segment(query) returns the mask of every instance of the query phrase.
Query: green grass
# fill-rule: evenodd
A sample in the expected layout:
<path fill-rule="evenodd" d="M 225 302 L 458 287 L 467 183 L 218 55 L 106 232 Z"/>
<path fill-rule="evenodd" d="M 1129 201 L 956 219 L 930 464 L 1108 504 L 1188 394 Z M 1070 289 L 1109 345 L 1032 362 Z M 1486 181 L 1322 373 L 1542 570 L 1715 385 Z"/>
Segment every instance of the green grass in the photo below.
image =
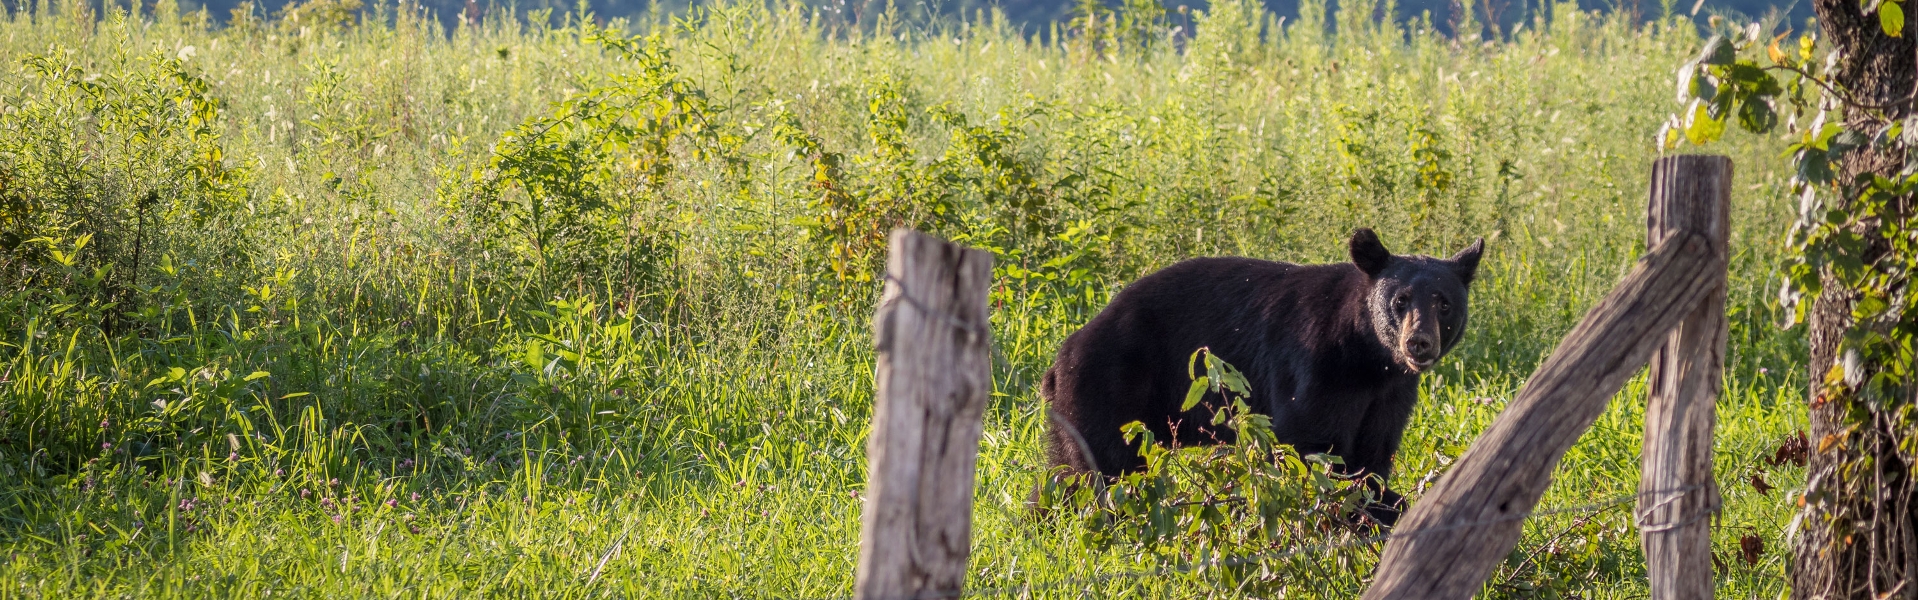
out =
<path fill-rule="evenodd" d="M 1127 281 L 1190 255 L 1231 254 L 1305 262 L 1340 261 L 1345 231 L 1372 225 L 1395 251 L 1446 255 L 1478 235 L 1489 239 L 1465 342 L 1427 379 L 1394 478 L 1413 498 L 1484 430 L 1546 352 L 1643 252 L 1643 208 L 1655 132 L 1672 106 L 1671 71 L 1700 41 L 1689 25 L 1639 27 L 1563 4 L 1504 41 L 1455 40 L 1371 21 L 1365 2 L 1336 13 L 1337 35 L 1224 5 L 1187 39 L 1148 29 L 1154 44 L 1034 43 L 988 15 L 957 25 L 887 25 L 888 33 L 821 31 L 801 8 L 722 5 L 679 21 L 611 26 L 660 33 L 694 126 L 632 136 L 665 148 L 565 146 L 589 164 L 505 178 L 491 161 L 507 131 L 559 122 L 554 140 L 611 139 L 558 102 L 645 72 L 567 22 L 493 20 L 444 35 L 431 20 L 388 5 L 357 24 L 279 21 L 210 29 L 162 4 L 139 14 L 45 5 L 0 19 L 0 195 L 8 228 L 55 241 L 8 246 L 0 335 L 0 597 L 453 596 L 835 597 L 849 595 L 855 559 L 872 384 L 873 236 L 900 222 L 995 250 L 994 394 L 979 458 L 972 588 L 1036 585 L 1151 569 L 1130 551 L 1089 545 L 1074 523 L 1035 523 L 1022 505 L 1041 472 L 1042 406 L 1034 387 L 1060 341 Z M 1719 147 L 1735 160 L 1728 366 L 1716 441 L 1726 508 L 1713 529 L 1722 598 L 1776 597 L 1783 588 L 1783 538 L 1801 472 L 1762 461 L 1803 422 L 1803 332 L 1776 329 L 1777 259 L 1792 207 L 1776 157 L 1783 142 L 1735 134 Z M 1485 591 L 1488 597 L 1632 598 L 1646 594 L 1629 505 L 1539 518 Z M 1636 489 L 1643 381 L 1629 386 L 1563 461 L 1544 507 L 1583 505 Z M 1360 545 L 1271 563 L 1288 597 L 1353 597 L 1381 548 Z M 1237 597 L 1230 585 L 1202 573 L 1075 582 L 1032 592 L 1033 597 Z M 177 58 L 225 107 L 198 138 L 175 106 L 154 57 Z M 527 207 L 562 182 L 592 182 L 569 229 Z M 38 55 L 104 87 L 64 86 L 28 67 Z M 42 248 L 70 249 L 82 232 L 96 237 L 67 270 Z M 135 284 L 88 283 L 90 268 L 110 264 Z M 233 170 L 226 180 L 174 168 L 197 160 Z M 1766 545 L 1756 566 L 1737 558 L 1745 534 Z M 1757 472 L 1782 489 L 1761 495 L 1747 482 Z M 838 159 L 823 188 L 815 161 Z M 163 208 L 137 208 L 150 189 Z M 1348 543 L 1350 533 L 1300 543 Z"/>

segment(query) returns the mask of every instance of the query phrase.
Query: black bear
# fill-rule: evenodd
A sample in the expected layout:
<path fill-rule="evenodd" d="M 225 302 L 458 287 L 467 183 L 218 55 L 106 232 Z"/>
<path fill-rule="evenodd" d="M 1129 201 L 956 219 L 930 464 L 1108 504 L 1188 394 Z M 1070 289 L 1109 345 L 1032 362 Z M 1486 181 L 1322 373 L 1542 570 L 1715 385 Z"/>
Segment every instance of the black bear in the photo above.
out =
<path fill-rule="evenodd" d="M 1483 250 L 1482 238 L 1448 259 L 1390 253 L 1371 229 L 1357 229 L 1348 241 L 1351 263 L 1306 265 L 1231 257 L 1189 259 L 1141 278 L 1120 292 L 1096 317 L 1066 339 L 1042 382 L 1042 394 L 1051 404 L 1049 460 L 1072 471 L 1113 476 L 1144 467 L 1136 446 L 1125 443 L 1120 427 L 1139 420 L 1159 439 L 1182 445 L 1231 443 L 1232 431 L 1210 426 L 1211 410 L 1206 404 L 1180 411 L 1189 386 L 1188 359 L 1201 346 L 1240 369 L 1251 387 L 1249 406 L 1271 418 L 1275 437 L 1304 454 L 1326 453 L 1343 458 L 1342 473 L 1386 478 L 1416 400 L 1418 377 L 1460 341 L 1467 319 L 1467 293 Z M 1380 502 L 1367 511 L 1386 527 L 1397 519 L 1401 496 L 1380 486 Z"/>

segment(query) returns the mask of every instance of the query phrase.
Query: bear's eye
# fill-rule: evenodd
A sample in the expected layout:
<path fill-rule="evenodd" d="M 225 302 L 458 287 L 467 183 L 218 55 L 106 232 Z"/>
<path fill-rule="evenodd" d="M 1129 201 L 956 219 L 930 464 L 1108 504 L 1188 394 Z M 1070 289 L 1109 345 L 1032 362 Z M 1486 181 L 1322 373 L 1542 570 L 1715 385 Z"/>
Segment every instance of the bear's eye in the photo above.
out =
<path fill-rule="evenodd" d="M 1449 302 L 1442 298 L 1438 300 L 1438 309 L 1441 314 L 1449 314 L 1452 308 Z"/>
<path fill-rule="evenodd" d="M 1394 298 L 1392 306 L 1395 311 L 1403 311 L 1408 303 L 1409 300 L 1407 295 L 1401 294 Z"/>

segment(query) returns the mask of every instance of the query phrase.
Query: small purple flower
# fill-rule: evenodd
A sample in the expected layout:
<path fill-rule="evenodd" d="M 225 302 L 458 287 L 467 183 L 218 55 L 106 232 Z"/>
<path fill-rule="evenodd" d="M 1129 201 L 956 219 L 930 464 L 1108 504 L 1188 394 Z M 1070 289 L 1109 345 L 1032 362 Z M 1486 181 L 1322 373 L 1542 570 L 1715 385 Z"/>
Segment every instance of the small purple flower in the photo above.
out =
<path fill-rule="evenodd" d="M 1759 370 L 1759 375 L 1764 375 L 1768 374 L 1768 369 L 1766 368 L 1762 368 L 1762 366 Z"/>
<path fill-rule="evenodd" d="M 230 452 L 230 453 L 227 459 L 230 462 L 234 462 L 239 459 L 239 455 L 235 452 Z"/>
<path fill-rule="evenodd" d="M 397 499 L 390 499 L 390 498 L 385 501 L 385 505 L 389 508 L 394 508 L 398 505 Z"/>
<path fill-rule="evenodd" d="M 306 489 L 307 488 L 302 488 L 299 493 L 301 499 L 306 499 L 310 497 L 310 490 Z"/>
<path fill-rule="evenodd" d="M 410 495 L 410 500 L 413 502 L 418 502 L 421 496 L 416 492 L 412 492 Z"/>
<path fill-rule="evenodd" d="M 109 450 L 112 448 L 112 444 L 109 442 L 103 442 L 100 447 L 104 450 Z"/>

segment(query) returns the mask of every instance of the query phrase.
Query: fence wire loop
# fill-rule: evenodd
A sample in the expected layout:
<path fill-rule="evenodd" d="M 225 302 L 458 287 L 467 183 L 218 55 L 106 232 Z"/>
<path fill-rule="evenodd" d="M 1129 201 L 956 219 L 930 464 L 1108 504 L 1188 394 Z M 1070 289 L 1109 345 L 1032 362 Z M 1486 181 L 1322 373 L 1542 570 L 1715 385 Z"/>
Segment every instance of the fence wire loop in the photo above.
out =
<path fill-rule="evenodd" d="M 947 312 L 935 310 L 915 296 L 904 281 L 890 273 L 885 273 L 882 281 L 889 281 L 898 287 L 899 293 L 884 301 L 880 306 L 883 308 L 901 300 L 916 309 L 923 315 L 943 322 L 969 335 L 968 341 L 988 338 L 990 331 L 986 324 L 969 322 Z"/>
<path fill-rule="evenodd" d="M 1652 533 L 1668 531 L 1684 527 L 1700 520 L 1717 514 L 1722 508 L 1722 496 L 1718 494 L 1706 484 L 1694 484 L 1671 490 L 1648 492 L 1642 494 L 1660 494 L 1664 497 L 1649 505 L 1634 509 L 1634 525 L 1643 533 Z M 1709 494 L 1709 502 L 1695 513 L 1678 520 L 1664 523 L 1647 523 L 1656 511 L 1683 498 L 1691 492 L 1706 490 Z"/>

